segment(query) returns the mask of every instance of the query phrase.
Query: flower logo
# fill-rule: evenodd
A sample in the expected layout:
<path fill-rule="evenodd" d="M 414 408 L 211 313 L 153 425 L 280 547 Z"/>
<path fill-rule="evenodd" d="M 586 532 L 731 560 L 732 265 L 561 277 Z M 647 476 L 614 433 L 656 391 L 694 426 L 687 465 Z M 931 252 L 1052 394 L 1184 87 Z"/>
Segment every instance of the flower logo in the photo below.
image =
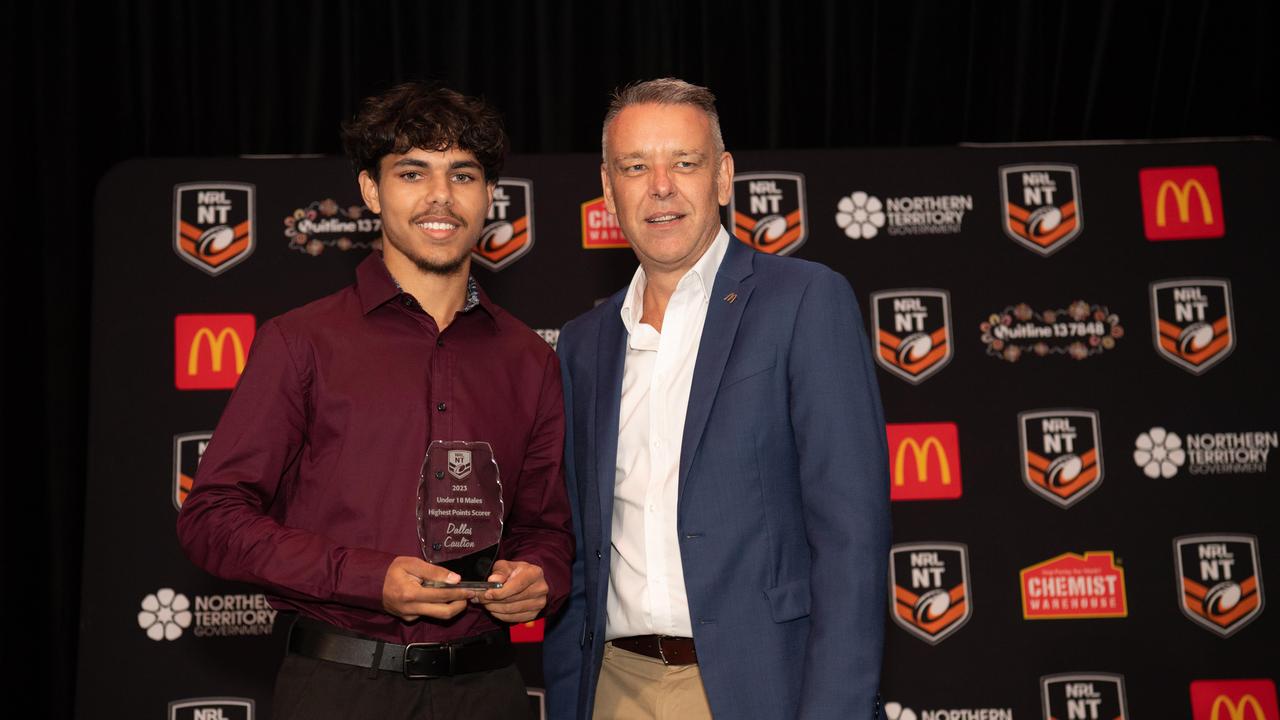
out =
<path fill-rule="evenodd" d="M 889 702 L 884 704 L 885 715 L 888 720 L 917 720 L 917 715 L 912 709 L 903 707 L 900 703 L 894 702 Z"/>
<path fill-rule="evenodd" d="M 1135 442 L 1134 460 L 1147 477 L 1154 479 L 1163 478 L 1172 478 L 1186 461 L 1186 454 L 1180 437 L 1175 433 L 1166 431 L 1163 427 L 1154 427 L 1148 431 L 1140 434 Z"/>
<path fill-rule="evenodd" d="M 183 630 L 191 625 L 193 617 L 190 611 L 190 602 L 186 596 L 169 588 L 161 588 L 155 593 L 148 594 L 143 598 L 138 616 L 139 625 L 153 641 L 175 640 L 182 635 Z"/>
<path fill-rule="evenodd" d="M 847 197 L 841 198 L 837 206 L 836 223 L 850 239 L 869 239 L 875 236 L 880 228 L 884 226 L 886 219 L 881 200 L 862 191 L 856 191 Z"/>

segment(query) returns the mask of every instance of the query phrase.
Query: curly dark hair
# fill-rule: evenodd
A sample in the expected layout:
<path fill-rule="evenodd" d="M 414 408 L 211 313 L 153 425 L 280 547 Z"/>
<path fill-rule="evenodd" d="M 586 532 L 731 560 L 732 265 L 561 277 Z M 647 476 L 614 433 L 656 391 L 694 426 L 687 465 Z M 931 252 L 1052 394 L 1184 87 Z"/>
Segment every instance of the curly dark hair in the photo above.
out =
<path fill-rule="evenodd" d="M 364 100 L 355 116 L 342 126 L 342 141 L 355 173 L 367 171 L 374 180 L 378 181 L 381 159 L 389 154 L 404 154 L 415 148 L 441 152 L 453 148 L 472 152 L 481 166 L 486 182 L 491 185 L 497 182 L 508 148 L 508 143 L 500 115 L 482 99 L 469 97 L 448 88 L 421 82 L 407 82 Z"/>

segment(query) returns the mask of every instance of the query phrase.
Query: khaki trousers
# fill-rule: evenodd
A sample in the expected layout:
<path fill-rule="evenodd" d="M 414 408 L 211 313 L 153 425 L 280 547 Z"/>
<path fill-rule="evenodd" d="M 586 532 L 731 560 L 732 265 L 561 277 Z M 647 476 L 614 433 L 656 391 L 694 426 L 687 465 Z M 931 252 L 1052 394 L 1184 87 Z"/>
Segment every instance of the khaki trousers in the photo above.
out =
<path fill-rule="evenodd" d="M 666 666 L 661 660 L 619 649 L 606 642 L 596 693 L 593 717 L 598 720 L 710 720 L 712 716 L 697 664 Z"/>

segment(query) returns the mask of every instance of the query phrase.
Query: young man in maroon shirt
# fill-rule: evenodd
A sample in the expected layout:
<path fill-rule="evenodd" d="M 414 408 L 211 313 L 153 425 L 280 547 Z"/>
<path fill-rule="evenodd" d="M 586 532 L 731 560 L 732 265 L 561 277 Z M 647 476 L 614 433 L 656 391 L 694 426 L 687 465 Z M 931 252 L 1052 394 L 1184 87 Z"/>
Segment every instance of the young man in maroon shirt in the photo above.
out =
<path fill-rule="evenodd" d="M 275 718 L 509 718 L 525 716 L 529 705 L 508 642 L 506 624 L 524 622 L 556 609 L 568 594 L 572 541 L 561 465 L 564 430 L 561 379 L 556 356 L 540 337 L 491 302 L 470 275 L 470 253 L 484 224 L 507 145 L 500 118 L 485 102 L 436 87 L 411 82 L 367 100 L 343 134 L 366 205 L 383 219 L 382 253 L 373 253 L 357 268 L 355 285 L 266 322 L 256 336 L 247 367 L 217 426 L 177 522 L 181 544 L 191 560 L 216 576 L 265 586 L 275 607 L 299 613 L 277 681 L 273 709 Z M 488 580 L 503 583 L 500 589 L 425 588 L 427 582 L 457 583 L 460 575 L 422 559 L 415 509 L 422 462 L 432 441 L 487 441 L 499 468 L 505 521 L 500 552 Z"/>

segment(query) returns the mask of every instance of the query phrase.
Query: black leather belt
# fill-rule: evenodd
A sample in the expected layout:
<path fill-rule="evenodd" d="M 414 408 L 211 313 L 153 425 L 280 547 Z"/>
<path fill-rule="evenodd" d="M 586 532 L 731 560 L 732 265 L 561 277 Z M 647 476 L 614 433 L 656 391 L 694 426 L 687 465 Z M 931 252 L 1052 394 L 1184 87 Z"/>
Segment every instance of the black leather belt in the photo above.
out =
<path fill-rule="evenodd" d="M 667 665 L 681 665 L 698 664 L 693 638 L 658 635 L 641 635 L 614 639 L 611 643 L 614 647 L 661 660 Z"/>
<path fill-rule="evenodd" d="M 414 643 L 403 645 L 380 641 L 357 635 L 309 618 L 299 617 L 290 631 L 287 650 L 293 654 L 331 662 L 401 673 L 408 679 L 425 679 L 494 670 L 514 664 L 514 657 L 507 630 L 497 630 L 460 640 L 441 643 Z"/>

